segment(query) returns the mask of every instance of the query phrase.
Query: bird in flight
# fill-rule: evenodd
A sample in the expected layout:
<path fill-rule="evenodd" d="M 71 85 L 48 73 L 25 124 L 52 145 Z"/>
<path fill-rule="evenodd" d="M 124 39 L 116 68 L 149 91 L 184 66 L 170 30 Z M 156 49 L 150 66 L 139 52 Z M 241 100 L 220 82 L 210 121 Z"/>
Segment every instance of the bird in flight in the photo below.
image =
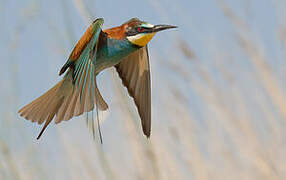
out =
<path fill-rule="evenodd" d="M 41 96 L 19 110 L 19 114 L 26 119 L 39 124 L 45 124 L 37 138 L 38 140 L 53 118 L 56 124 L 63 121 L 67 121 L 74 117 L 93 110 L 96 107 L 104 112 L 109 107 L 101 95 L 96 83 L 96 76 L 105 69 L 110 67 L 114 67 L 122 80 L 123 85 L 127 88 L 130 96 L 134 99 L 141 121 L 143 132 L 149 138 L 151 131 L 151 88 L 150 75 L 149 58 L 147 44 L 157 32 L 176 27 L 171 25 L 155 25 L 133 18 L 119 26 L 104 30 L 101 29 L 104 21 L 101 17 L 92 23 L 78 42 L 71 53 L 67 61 L 60 70 L 59 75 L 64 74 L 63 79 Z"/>

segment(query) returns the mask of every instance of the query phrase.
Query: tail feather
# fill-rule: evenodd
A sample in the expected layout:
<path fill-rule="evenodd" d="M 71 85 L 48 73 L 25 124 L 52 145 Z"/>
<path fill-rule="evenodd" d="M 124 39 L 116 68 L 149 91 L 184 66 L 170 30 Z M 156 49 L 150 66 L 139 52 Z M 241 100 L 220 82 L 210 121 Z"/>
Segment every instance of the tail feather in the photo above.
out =
<path fill-rule="evenodd" d="M 95 97 L 93 97 L 94 99 L 94 103 L 97 99 L 98 106 L 100 110 L 104 111 L 108 109 L 108 105 L 107 104 L 103 98 L 97 86 L 95 88 L 96 93 L 95 91 L 96 94 L 96 99 L 95 100 Z"/>
<path fill-rule="evenodd" d="M 71 101 L 71 96 L 67 97 L 69 98 L 65 98 L 63 103 L 61 107 L 57 113 L 57 118 L 56 116 L 55 123 L 56 123 L 61 120 L 65 120 L 65 118 L 64 118 L 66 113 Z"/>
<path fill-rule="evenodd" d="M 47 107 L 53 99 L 55 96 L 59 88 L 62 83 L 62 81 L 61 81 L 51 89 L 48 91 L 43 95 L 21 109 L 19 110 L 20 116 L 22 116 L 28 120 L 29 120 L 32 122 L 37 122 L 41 124 L 39 120 L 39 119 L 43 119 L 47 118 L 48 114 Z M 41 114 L 37 113 L 39 112 L 44 112 Z"/>
<path fill-rule="evenodd" d="M 88 88 L 80 86 L 79 88 L 84 90 L 81 96 L 80 92 L 74 84 L 72 77 L 72 73 L 69 73 L 66 77 L 45 93 L 41 96 L 19 110 L 19 114 L 26 119 L 39 124 L 45 123 L 37 139 L 39 139 L 47 127 L 56 115 L 55 123 L 59 123 L 62 121 L 66 121 L 70 120 L 73 116 L 78 116 L 93 109 L 95 105 L 95 100 L 97 100 L 97 103 L 100 110 L 105 110 L 109 108 L 107 104 L 102 97 L 95 83 L 95 88 Z"/>
<path fill-rule="evenodd" d="M 74 116 L 75 116 L 75 111 L 78 97 L 78 93 L 75 91 L 74 91 L 71 99 L 71 103 L 69 105 L 67 109 L 67 111 L 64 117 L 64 121 L 65 119 L 66 121 L 70 119 Z M 60 121 L 61 120 L 57 120 L 56 123 L 59 123 Z"/>
<path fill-rule="evenodd" d="M 47 127 L 54 117 L 56 113 L 57 112 L 59 107 L 61 106 L 63 101 L 63 96 L 58 102 L 57 100 L 57 105 L 56 103 L 55 107 L 52 108 L 52 110 L 49 115 L 47 120 L 46 120 L 45 124 L 42 129 L 37 138 L 38 139 L 40 138 Z"/>
<path fill-rule="evenodd" d="M 50 113 L 50 109 L 48 109 L 56 105 L 57 103 L 57 98 L 53 98 L 53 94 L 57 93 L 56 92 L 55 90 L 55 92 L 51 92 L 51 93 L 47 95 L 50 95 L 42 99 L 43 106 L 39 105 L 37 109 L 38 110 L 35 114 L 34 117 L 38 117 L 38 121 L 37 119 L 38 124 L 41 124 L 46 121 L 46 118 L 47 120 Z M 35 119 L 36 121 L 36 118 Z"/>

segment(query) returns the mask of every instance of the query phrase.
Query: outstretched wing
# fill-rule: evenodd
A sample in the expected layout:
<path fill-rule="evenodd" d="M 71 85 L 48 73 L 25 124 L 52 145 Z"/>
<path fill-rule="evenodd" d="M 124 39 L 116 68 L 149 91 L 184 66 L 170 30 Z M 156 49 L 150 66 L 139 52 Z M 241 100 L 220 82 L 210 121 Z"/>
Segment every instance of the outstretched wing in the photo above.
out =
<path fill-rule="evenodd" d="M 134 100 L 137 107 L 139 113 L 144 134 L 148 137 L 150 136 L 151 128 L 151 87 L 150 74 L 149 59 L 147 46 L 142 48 L 131 54 L 125 58 L 120 63 L 115 66 L 118 73 L 123 83 L 127 88 L 130 96 L 132 96 Z"/>
<path fill-rule="evenodd" d="M 65 99 L 62 106 L 59 110 L 55 122 L 58 123 L 64 120 L 69 120 L 74 116 L 78 116 L 93 109 L 95 105 L 100 109 L 103 110 L 109 109 L 107 104 L 102 97 L 97 86 L 96 81 L 95 62 L 96 64 L 96 55 L 98 43 L 98 39 L 102 31 L 101 27 L 103 23 L 103 19 L 96 19 L 90 26 L 82 37 L 78 42 L 71 54 L 67 63 L 63 67 L 60 72 L 61 75 L 68 67 L 71 67 L 71 70 L 73 82 L 73 92 L 70 97 Z M 69 74 L 67 72 L 66 76 Z"/>
<path fill-rule="evenodd" d="M 80 103 L 80 108 L 75 108 L 79 110 L 77 110 L 74 115 L 79 115 L 84 112 L 89 111 L 93 109 L 96 102 L 98 103 L 98 107 L 102 110 L 107 110 L 108 106 L 102 97 L 97 87 L 96 80 L 95 64 L 96 62 L 96 54 L 98 43 L 98 39 L 102 31 L 101 27 L 103 23 L 103 19 L 101 18 L 95 20 L 90 26 L 82 37 L 78 42 L 71 54 L 67 63 L 63 67 L 60 72 L 61 75 L 68 67 L 72 67 L 74 88 L 77 93 L 73 96 L 79 97 Z"/>
<path fill-rule="evenodd" d="M 98 105 L 99 109 L 104 110 L 108 108 L 108 107 L 100 94 L 95 82 L 95 69 L 96 53 L 98 41 L 101 31 L 101 26 L 103 23 L 103 19 L 98 19 L 93 22 L 79 41 L 71 54 L 70 58 L 60 71 L 60 74 L 64 73 L 68 68 L 70 68 L 63 79 L 47 92 L 21 109 L 19 111 L 20 115 L 33 122 L 37 122 L 40 124 L 45 123 L 37 139 L 39 139 L 46 128 L 56 115 L 55 123 L 68 120 L 75 116 L 80 115 L 87 111 L 91 111 L 94 107 L 94 105 Z"/>

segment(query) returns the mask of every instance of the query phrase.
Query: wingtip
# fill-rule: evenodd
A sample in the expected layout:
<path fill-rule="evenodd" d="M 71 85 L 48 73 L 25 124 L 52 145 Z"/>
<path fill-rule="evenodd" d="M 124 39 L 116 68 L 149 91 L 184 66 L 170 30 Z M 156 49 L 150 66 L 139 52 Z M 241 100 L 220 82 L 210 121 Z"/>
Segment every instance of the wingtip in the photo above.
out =
<path fill-rule="evenodd" d="M 69 60 L 63 65 L 64 66 L 60 69 L 59 74 L 60 77 L 69 67 L 73 65 L 73 62 Z"/>
<path fill-rule="evenodd" d="M 145 135 L 147 139 L 151 139 L 150 138 L 151 133 L 149 132 L 144 132 L 144 136 Z"/>
<path fill-rule="evenodd" d="M 65 66 L 60 70 L 59 75 L 60 76 L 65 72 L 67 68 Z"/>

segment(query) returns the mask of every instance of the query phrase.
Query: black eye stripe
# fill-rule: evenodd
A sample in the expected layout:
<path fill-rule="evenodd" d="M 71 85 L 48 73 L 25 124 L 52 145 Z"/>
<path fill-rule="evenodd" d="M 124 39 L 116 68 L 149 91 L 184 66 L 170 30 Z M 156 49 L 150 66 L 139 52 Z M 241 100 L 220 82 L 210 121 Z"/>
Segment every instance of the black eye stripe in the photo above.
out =
<path fill-rule="evenodd" d="M 138 33 L 151 32 L 152 30 L 152 28 L 142 27 L 138 27 L 136 28 L 135 28 Z"/>
<path fill-rule="evenodd" d="M 152 32 L 152 29 L 150 28 L 139 26 L 137 26 L 132 28 L 128 30 L 127 30 L 126 34 L 127 36 L 131 36 L 141 33 L 145 33 L 145 32 L 149 33 Z"/>

